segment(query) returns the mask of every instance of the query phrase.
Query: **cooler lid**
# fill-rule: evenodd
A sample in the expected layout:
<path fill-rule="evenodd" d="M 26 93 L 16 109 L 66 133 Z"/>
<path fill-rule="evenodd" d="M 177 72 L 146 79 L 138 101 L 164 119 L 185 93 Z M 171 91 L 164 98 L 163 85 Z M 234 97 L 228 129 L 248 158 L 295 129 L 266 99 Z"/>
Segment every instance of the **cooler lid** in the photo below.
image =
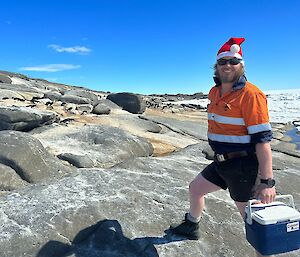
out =
<path fill-rule="evenodd" d="M 281 205 L 286 206 L 286 204 L 282 202 L 278 201 L 273 201 L 273 202 L 266 204 L 260 203 L 256 203 L 252 205 L 251 204 L 252 211 L 258 210 L 259 209 L 263 209 L 267 207 L 276 206 Z"/>
<path fill-rule="evenodd" d="M 293 221 L 300 220 L 300 213 L 296 210 L 295 209 L 288 206 L 283 205 L 280 205 L 276 206 L 272 206 L 253 212 L 252 217 L 255 221 L 263 225 L 274 224 L 278 223 L 276 222 Z"/>

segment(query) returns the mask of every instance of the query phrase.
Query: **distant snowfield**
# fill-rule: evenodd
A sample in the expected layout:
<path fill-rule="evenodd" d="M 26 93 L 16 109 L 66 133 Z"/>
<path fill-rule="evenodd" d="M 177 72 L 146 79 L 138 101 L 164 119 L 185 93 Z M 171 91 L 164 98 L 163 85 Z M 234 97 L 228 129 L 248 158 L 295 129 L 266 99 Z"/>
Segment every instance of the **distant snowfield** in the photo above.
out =
<path fill-rule="evenodd" d="M 288 89 L 284 90 L 277 90 L 267 91 L 263 92 L 268 96 L 268 103 L 270 118 L 271 122 L 275 122 L 286 123 L 294 121 L 299 121 L 300 119 L 300 89 Z"/>
<path fill-rule="evenodd" d="M 209 100 L 207 99 L 195 99 L 191 100 L 185 100 L 173 102 L 167 102 L 173 104 L 179 104 L 177 105 L 184 104 L 192 104 L 201 106 L 202 108 L 206 108 L 209 102 Z"/>
<path fill-rule="evenodd" d="M 285 90 L 279 90 L 263 91 L 267 95 L 270 118 L 271 122 L 278 123 L 288 123 L 294 121 L 300 121 L 300 89 L 287 89 Z M 192 104 L 199 105 L 205 108 L 209 102 L 208 99 L 195 99 L 193 100 L 187 100 L 183 101 L 173 102 L 171 103 L 178 104 Z"/>

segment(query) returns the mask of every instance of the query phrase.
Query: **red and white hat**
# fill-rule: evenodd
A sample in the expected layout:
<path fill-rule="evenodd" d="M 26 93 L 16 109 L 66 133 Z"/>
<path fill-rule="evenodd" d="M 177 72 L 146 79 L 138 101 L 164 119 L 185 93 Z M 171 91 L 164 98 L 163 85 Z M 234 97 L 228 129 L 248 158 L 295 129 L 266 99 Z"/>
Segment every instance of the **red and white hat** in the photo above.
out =
<path fill-rule="evenodd" d="M 235 57 L 240 59 L 244 59 L 242 57 L 242 50 L 240 45 L 245 41 L 245 38 L 230 38 L 219 50 L 217 54 L 217 60 L 224 57 Z"/>

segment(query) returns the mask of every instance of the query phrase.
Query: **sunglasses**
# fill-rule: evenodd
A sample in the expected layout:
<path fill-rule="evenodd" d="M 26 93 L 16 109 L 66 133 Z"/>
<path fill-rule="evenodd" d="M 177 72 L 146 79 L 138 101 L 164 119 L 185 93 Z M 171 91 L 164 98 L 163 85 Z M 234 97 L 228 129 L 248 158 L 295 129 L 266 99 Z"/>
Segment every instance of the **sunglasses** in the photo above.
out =
<path fill-rule="evenodd" d="M 231 65 L 236 65 L 242 62 L 242 59 L 239 59 L 235 57 L 234 58 L 228 59 L 221 59 L 217 60 L 217 64 L 221 66 L 226 65 L 228 63 Z"/>

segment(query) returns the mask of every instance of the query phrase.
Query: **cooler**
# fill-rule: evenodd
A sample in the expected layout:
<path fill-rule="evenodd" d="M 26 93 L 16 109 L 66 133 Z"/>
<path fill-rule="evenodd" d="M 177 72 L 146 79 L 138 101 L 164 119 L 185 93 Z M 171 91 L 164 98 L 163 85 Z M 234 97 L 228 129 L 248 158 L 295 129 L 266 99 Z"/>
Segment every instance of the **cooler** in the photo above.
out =
<path fill-rule="evenodd" d="M 299 228 L 300 214 L 295 208 L 293 198 L 291 195 L 285 195 L 283 196 L 277 196 L 274 202 L 267 204 L 252 204 L 258 201 L 256 200 L 250 200 L 245 210 L 246 214 L 245 226 L 246 228 L 246 237 L 248 241 L 257 251 L 263 255 L 269 255 L 283 253 L 299 249 L 300 247 L 300 232 Z M 290 202 L 289 206 L 283 202 L 277 200 L 281 198 L 288 198 Z"/>

